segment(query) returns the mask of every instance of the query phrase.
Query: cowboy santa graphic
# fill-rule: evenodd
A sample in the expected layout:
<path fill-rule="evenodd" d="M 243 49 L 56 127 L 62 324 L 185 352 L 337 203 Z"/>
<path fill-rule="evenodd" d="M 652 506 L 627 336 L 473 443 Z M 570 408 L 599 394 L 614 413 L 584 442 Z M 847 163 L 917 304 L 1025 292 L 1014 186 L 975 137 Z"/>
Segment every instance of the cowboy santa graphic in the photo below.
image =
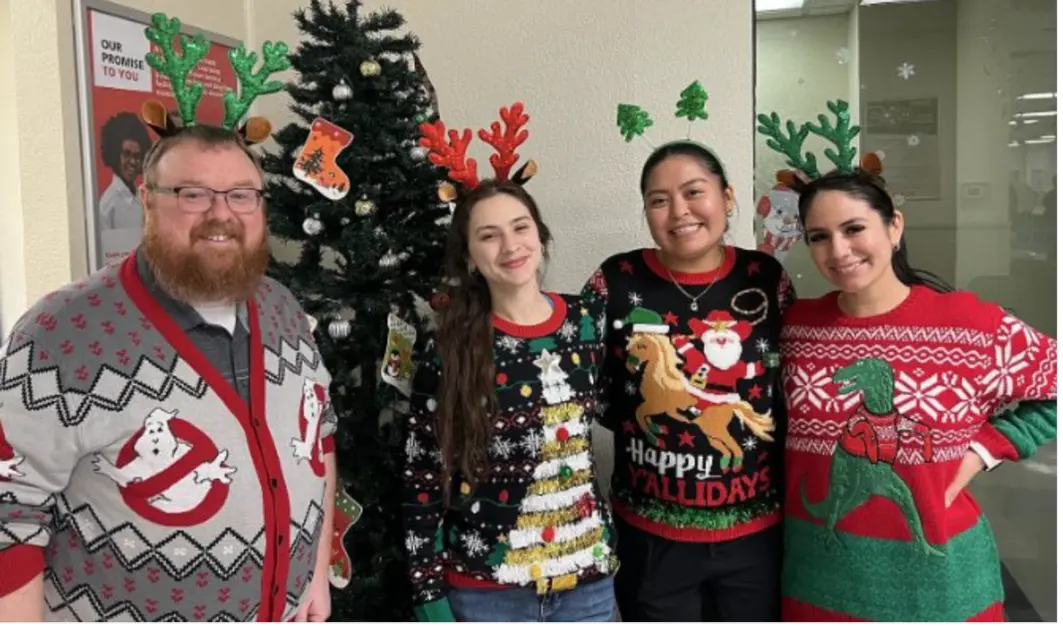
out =
<path fill-rule="evenodd" d="M 751 379 L 764 373 L 764 366 L 758 361 L 748 362 L 742 361 L 743 341 L 749 337 L 752 327 L 747 321 L 736 321 L 727 311 L 714 311 L 704 320 L 695 319 L 688 322 L 695 338 L 701 341 L 704 350 L 700 352 L 696 349 L 690 336 L 677 336 L 672 339 L 678 354 L 684 361 L 683 369 L 689 376 L 688 390 L 697 398 L 696 408 L 699 412 L 712 405 L 740 403 L 741 399 L 737 392 L 737 382 L 742 379 Z"/>

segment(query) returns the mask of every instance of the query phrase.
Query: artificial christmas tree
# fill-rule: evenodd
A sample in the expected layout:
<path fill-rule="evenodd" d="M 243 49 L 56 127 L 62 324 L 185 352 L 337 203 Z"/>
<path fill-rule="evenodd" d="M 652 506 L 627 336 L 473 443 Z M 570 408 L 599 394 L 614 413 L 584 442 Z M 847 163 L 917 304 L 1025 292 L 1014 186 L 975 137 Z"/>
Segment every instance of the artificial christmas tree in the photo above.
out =
<path fill-rule="evenodd" d="M 420 123 L 435 120 L 432 88 L 415 54 L 420 44 L 414 36 L 395 33 L 406 23 L 399 13 L 388 10 L 360 16 L 361 1 L 349 0 L 340 8 L 315 0 L 294 15 L 304 38 L 290 60 L 298 75 L 287 90 L 294 102 L 291 110 L 301 119 L 275 134 L 279 148 L 263 157 L 268 180 L 270 228 L 274 236 L 300 246 L 299 258 L 290 264 L 274 260 L 270 273 L 297 294 L 305 310 L 317 320 L 317 342 L 335 382 L 329 392 L 339 420 L 336 445 L 341 487 L 365 509 L 351 533 L 339 528 L 328 533 L 344 543 L 350 562 L 337 549 L 334 579 L 347 586 L 334 592 L 332 619 L 342 621 L 403 621 L 412 617 L 399 506 L 401 449 L 400 421 L 391 416 L 404 410 L 403 385 L 379 376 L 390 333 L 424 332 L 424 314 L 438 280 L 448 209 L 436 196 L 446 171 L 431 164 L 418 144 Z M 337 510 L 337 520 L 351 520 L 350 511 Z M 409 369 L 384 362 L 390 372 Z M 407 323 L 397 330 L 396 320 Z"/>

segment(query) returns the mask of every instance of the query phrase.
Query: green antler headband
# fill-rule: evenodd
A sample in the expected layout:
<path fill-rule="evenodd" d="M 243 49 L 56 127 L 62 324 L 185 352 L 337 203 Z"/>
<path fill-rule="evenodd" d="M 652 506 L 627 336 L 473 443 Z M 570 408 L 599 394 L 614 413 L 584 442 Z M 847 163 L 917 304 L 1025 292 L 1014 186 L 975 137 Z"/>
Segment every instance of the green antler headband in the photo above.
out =
<path fill-rule="evenodd" d="M 835 118 L 833 125 L 825 114 L 818 114 L 817 125 L 807 121 L 798 126 L 791 120 L 786 120 L 784 129 L 780 116 L 774 111 L 769 115 L 759 114 L 757 132 L 767 137 L 766 146 L 786 157 L 786 164 L 810 180 L 821 176 L 815 155 L 809 151 L 802 153 L 802 146 L 809 133 L 822 137 L 834 146 L 824 150 L 824 155 L 840 172 L 849 173 L 855 171 L 854 159 L 858 150 L 852 145 L 860 130 L 860 126 L 852 126 L 848 102 L 840 100 L 826 102 L 827 108 Z M 859 166 L 877 174 L 883 170 L 878 156 L 868 153 L 861 158 Z M 783 172 L 776 175 L 783 183 Z"/>
<path fill-rule="evenodd" d="M 173 135 L 183 127 L 197 124 L 197 110 L 203 94 L 203 84 L 187 79 L 193 69 L 207 54 L 211 45 L 201 32 L 192 37 L 181 33 L 181 21 L 156 12 L 145 32 L 147 39 L 159 47 L 163 55 L 150 52 L 146 55 L 146 62 L 156 71 L 169 78 L 182 123 L 179 128 L 161 103 L 153 101 L 145 104 L 142 109 L 142 118 L 161 137 Z M 269 121 L 261 117 L 253 117 L 237 128 L 253 102 L 260 95 L 274 93 L 283 89 L 285 84 L 277 80 L 267 80 L 272 73 L 289 69 L 288 46 L 284 43 L 266 41 L 262 48 L 263 62 L 258 71 L 253 71 L 257 60 L 257 53 L 246 50 L 242 44 L 229 51 L 229 59 L 239 82 L 239 95 L 227 88 L 223 96 L 225 116 L 220 127 L 238 132 L 250 143 L 256 143 L 268 137 L 271 127 Z"/>

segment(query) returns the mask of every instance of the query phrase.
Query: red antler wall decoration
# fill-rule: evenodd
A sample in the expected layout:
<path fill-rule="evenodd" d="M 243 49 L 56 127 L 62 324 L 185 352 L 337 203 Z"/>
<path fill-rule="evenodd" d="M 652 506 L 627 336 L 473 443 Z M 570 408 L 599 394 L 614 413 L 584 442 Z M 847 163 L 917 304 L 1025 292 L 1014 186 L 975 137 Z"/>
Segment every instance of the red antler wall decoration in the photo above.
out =
<path fill-rule="evenodd" d="M 502 132 L 500 124 L 496 121 L 491 124 L 491 134 L 485 129 L 479 130 L 478 135 L 481 140 L 495 148 L 496 152 L 490 158 L 490 162 L 495 172 L 497 179 L 505 179 L 509 177 L 510 170 L 520 157 L 515 151 L 528 137 L 528 131 L 522 128 L 530 119 L 528 115 L 524 113 L 523 103 L 517 102 L 511 108 L 501 107 L 500 116 L 506 125 L 506 131 Z"/>

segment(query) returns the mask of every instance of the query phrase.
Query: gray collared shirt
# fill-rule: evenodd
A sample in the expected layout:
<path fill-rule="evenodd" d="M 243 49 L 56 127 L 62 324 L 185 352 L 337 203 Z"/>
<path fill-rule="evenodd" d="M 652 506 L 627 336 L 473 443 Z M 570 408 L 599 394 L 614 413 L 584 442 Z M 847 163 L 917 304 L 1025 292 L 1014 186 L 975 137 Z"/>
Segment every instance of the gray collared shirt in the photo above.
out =
<path fill-rule="evenodd" d="M 141 248 L 137 248 L 137 272 L 147 290 L 213 366 L 239 394 L 245 402 L 249 402 L 249 374 L 250 341 L 247 303 L 240 303 L 237 308 L 237 322 L 231 335 L 227 329 L 209 323 L 189 304 L 174 299 L 159 285 Z"/>

